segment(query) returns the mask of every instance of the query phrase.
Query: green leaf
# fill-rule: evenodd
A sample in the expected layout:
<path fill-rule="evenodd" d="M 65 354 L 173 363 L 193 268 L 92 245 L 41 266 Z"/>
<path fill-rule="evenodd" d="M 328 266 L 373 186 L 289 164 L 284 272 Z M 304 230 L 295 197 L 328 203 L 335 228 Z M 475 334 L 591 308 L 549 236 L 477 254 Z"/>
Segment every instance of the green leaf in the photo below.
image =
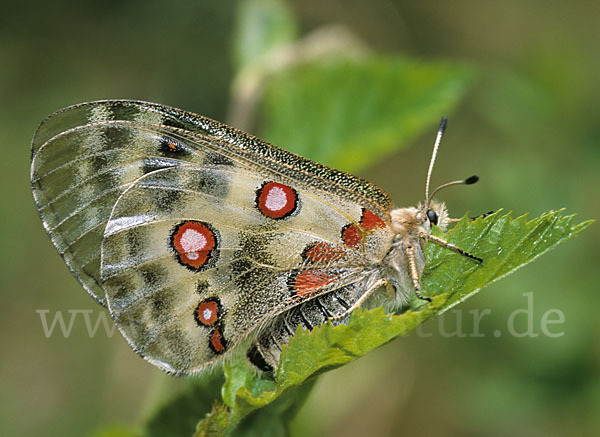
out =
<path fill-rule="evenodd" d="M 229 429 L 233 429 L 231 425 L 230 426 L 229 412 L 228 408 L 223 404 L 217 401 L 215 402 L 211 411 L 207 413 L 205 418 L 198 423 L 194 437 L 200 437 L 219 436 L 224 434 Z"/>
<path fill-rule="evenodd" d="M 574 215 L 562 216 L 563 210 L 546 212 L 538 218 L 528 221 L 526 214 L 513 220 L 511 214 L 501 215 L 499 211 L 489 219 L 478 219 L 473 222 L 463 219 L 448 234 L 449 241 L 454 242 L 460 247 L 484 259 L 483 266 L 474 265 L 461 256 L 448 257 L 448 250 L 433 244 L 428 245 L 426 252 L 428 264 L 423 276 L 423 282 L 426 289 L 435 294 L 444 293 L 448 296 L 444 306 L 444 311 L 464 300 L 477 292 L 483 287 L 505 276 L 526 265 L 556 245 L 573 237 L 594 221 L 587 221 L 573 226 Z M 438 228 L 437 235 L 442 235 Z"/>
<path fill-rule="evenodd" d="M 329 166 L 350 172 L 355 172 L 365 168 L 407 144 L 425 129 L 436 125 L 441 117 L 455 106 L 473 76 L 471 69 L 457 63 L 415 61 L 399 57 L 370 57 L 358 59 L 345 59 L 338 56 L 328 60 L 298 65 L 274 75 L 266 84 L 261 137 L 286 149 Z"/>
<path fill-rule="evenodd" d="M 283 347 L 276 381 L 262 378 L 242 360 L 225 365 L 226 382 L 223 388 L 224 404 L 217 407 L 221 433 L 231 433 L 244 418 L 262 407 L 268 407 L 265 416 L 275 417 L 281 410 L 281 399 L 292 402 L 290 411 L 294 412 L 293 396 L 302 400 L 307 391 L 299 392 L 305 382 L 311 377 L 349 362 L 397 337 L 406 334 L 431 317 L 447 310 L 475 293 L 485 286 L 527 264 L 558 244 L 572 238 L 589 225 L 591 220 L 573 226 L 574 216 L 564 216 L 561 211 L 552 211 L 530 221 L 524 216 L 513 219 L 511 215 L 498 212 L 488 217 L 470 221 L 465 217 L 454 228 L 444 235 L 436 228 L 435 234 L 483 259 L 482 264 L 461 256 L 452 251 L 430 243 L 426 247 L 427 266 L 422 277 L 423 292 L 433 297 L 433 302 L 427 304 L 415 298 L 401 315 L 388 315 L 380 308 L 354 312 L 348 324 L 334 327 L 328 324 L 315 328 L 311 333 L 299 329 L 288 345 Z M 199 429 L 209 423 L 205 420 L 200 422 Z M 211 420 L 212 426 L 218 421 Z"/>
<path fill-rule="evenodd" d="M 235 63 L 238 71 L 260 61 L 261 58 L 277 47 L 291 42 L 296 39 L 297 33 L 295 18 L 285 2 L 277 0 L 246 0 L 240 3 L 237 12 L 237 21 L 234 34 L 233 54 Z"/>
<path fill-rule="evenodd" d="M 202 420 L 198 424 L 194 437 L 202 437 L 223 434 L 235 430 L 235 435 L 248 437 L 253 436 L 282 436 L 289 435 L 288 428 L 289 423 L 306 399 L 316 379 L 292 388 L 281 395 L 266 402 L 255 403 L 255 397 L 260 397 L 262 393 L 267 393 L 275 389 L 276 385 L 272 379 L 260 378 L 252 368 L 251 370 L 245 361 L 240 360 L 225 367 L 225 372 L 228 382 L 223 388 L 223 397 L 225 403 L 216 402 L 211 412 Z M 244 392 L 243 396 L 237 396 L 237 392 Z M 259 408 L 266 404 L 268 408 Z"/>

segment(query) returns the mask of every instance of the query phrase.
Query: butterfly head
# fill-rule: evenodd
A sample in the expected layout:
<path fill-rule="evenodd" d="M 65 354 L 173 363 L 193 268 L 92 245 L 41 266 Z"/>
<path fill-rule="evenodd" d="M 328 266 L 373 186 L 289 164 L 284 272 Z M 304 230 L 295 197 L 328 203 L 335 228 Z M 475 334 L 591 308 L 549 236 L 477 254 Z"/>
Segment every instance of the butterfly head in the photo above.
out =
<path fill-rule="evenodd" d="M 429 204 L 422 203 L 415 207 L 411 207 L 394 209 L 390 212 L 392 228 L 397 237 L 406 241 L 416 238 L 421 232 L 428 234 L 431 232 L 432 225 L 437 225 L 443 229 L 447 226 L 448 220 L 448 216 L 446 207 L 444 203 L 433 202 Z"/>
<path fill-rule="evenodd" d="M 419 205 L 418 209 L 419 209 L 421 215 L 425 217 L 429 230 L 433 224 L 439 227 L 444 231 L 445 231 L 449 222 L 448 210 L 445 204 L 446 203 L 434 201 L 426 202 Z"/>

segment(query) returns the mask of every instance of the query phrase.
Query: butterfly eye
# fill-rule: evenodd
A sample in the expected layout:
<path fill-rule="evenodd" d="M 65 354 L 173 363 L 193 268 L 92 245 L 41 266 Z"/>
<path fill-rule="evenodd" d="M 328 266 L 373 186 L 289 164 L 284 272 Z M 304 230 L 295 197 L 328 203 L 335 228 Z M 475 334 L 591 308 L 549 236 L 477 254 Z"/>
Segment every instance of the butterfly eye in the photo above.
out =
<path fill-rule="evenodd" d="M 431 209 L 427 211 L 427 216 L 431 224 L 437 225 L 438 221 L 438 217 L 437 213 L 433 210 L 432 211 Z"/>

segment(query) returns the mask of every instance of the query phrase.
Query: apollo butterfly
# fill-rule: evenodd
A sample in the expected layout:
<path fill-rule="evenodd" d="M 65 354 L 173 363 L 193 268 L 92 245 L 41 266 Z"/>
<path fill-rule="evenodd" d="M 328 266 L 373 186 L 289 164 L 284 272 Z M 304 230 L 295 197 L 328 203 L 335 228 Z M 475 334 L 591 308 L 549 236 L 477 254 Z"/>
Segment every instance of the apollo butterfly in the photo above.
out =
<path fill-rule="evenodd" d="M 299 326 L 310 329 L 327 322 L 343 323 L 355 309 L 369 303 L 372 295 L 385 294 L 388 308 L 400 307 L 413 292 L 422 299 L 419 280 L 425 264 L 424 245 L 427 239 L 480 262 L 478 258 L 430 234 L 432 223 L 444 229 L 449 221 L 445 205 L 433 201 L 429 191 L 430 172 L 446 121 L 442 121 L 428 175 L 425 202 L 415 207 L 393 209 L 389 196 L 378 187 L 349 174 L 317 164 L 213 120 L 159 104 L 125 100 L 107 100 L 71 106 L 49 116 L 39 127 L 33 139 L 31 180 L 38 211 L 54 245 L 83 287 L 101 304 L 107 307 L 119 330 L 137 353 L 161 369 L 177 375 L 199 372 L 244 348 L 249 360 L 262 371 L 273 372 L 277 368 L 281 350 Z M 475 177 L 437 187 L 477 181 Z"/>

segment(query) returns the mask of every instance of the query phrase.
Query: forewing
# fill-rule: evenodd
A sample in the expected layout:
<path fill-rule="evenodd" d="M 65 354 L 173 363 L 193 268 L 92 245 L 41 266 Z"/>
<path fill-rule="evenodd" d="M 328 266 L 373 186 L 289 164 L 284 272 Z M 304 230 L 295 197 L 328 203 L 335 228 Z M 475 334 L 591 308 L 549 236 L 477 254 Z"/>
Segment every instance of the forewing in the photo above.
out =
<path fill-rule="evenodd" d="M 75 276 L 96 300 L 105 305 L 104 292 L 100 283 L 100 248 L 106 223 L 116 200 L 136 179 L 149 172 L 162 168 L 176 166 L 182 163 L 225 162 L 235 161 L 260 173 L 265 170 L 301 182 L 315 191 L 330 194 L 370 209 L 387 221 L 390 202 L 386 194 L 377 187 L 359 179 L 304 159 L 208 118 L 158 104 L 126 100 L 108 100 L 80 104 L 60 110 L 48 117 L 37 130 L 33 140 L 31 178 L 34 197 L 45 228 L 57 249 Z M 180 138 L 182 142 L 170 140 Z"/>

